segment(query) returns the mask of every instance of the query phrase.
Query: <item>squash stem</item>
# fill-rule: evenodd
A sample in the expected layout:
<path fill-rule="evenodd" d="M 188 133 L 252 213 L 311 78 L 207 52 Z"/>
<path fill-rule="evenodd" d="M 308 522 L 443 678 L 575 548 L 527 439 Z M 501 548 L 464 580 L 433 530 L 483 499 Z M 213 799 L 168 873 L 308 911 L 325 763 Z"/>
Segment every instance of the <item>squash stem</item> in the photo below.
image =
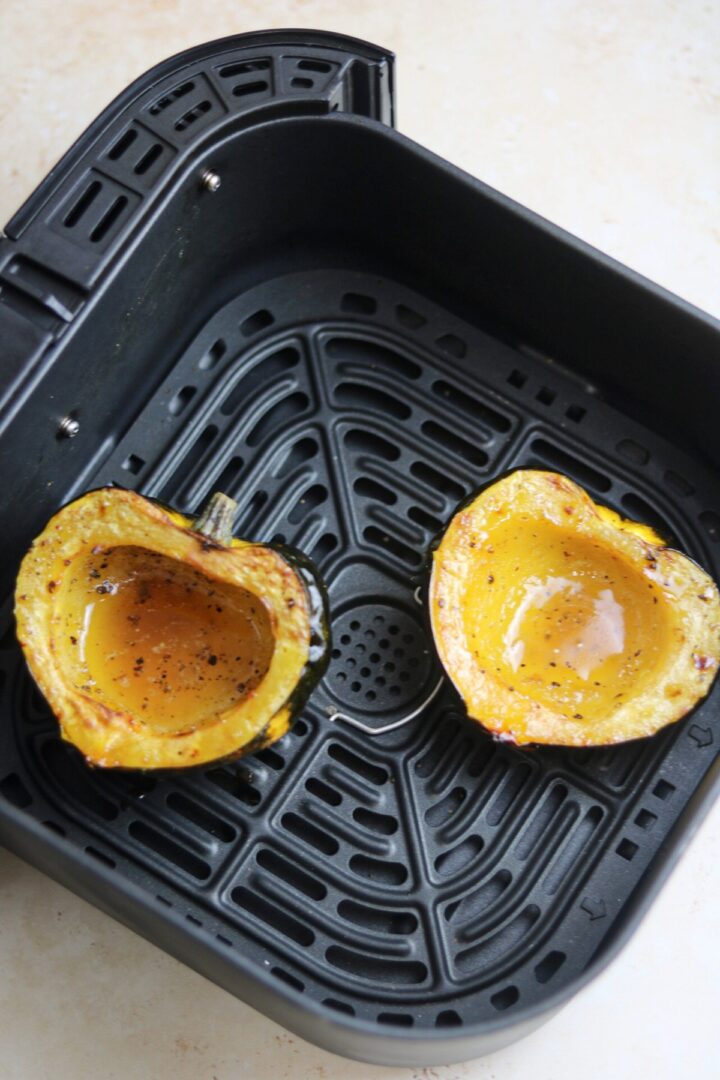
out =
<path fill-rule="evenodd" d="M 211 496 L 201 512 L 192 525 L 192 531 L 198 533 L 212 541 L 224 546 L 230 546 L 232 539 L 232 530 L 237 510 L 237 502 L 220 491 Z"/>

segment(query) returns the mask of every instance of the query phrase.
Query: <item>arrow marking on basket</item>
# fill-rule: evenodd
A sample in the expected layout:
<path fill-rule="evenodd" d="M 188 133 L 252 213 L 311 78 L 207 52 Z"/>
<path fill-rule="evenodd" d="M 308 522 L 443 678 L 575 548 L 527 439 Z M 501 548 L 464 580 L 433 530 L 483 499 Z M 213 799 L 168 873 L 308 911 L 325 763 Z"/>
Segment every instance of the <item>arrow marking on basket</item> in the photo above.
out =
<path fill-rule="evenodd" d="M 607 913 L 606 907 L 602 899 L 593 901 L 590 897 L 585 897 L 581 904 L 581 909 L 587 913 L 590 917 L 590 922 L 605 917 Z"/>
<path fill-rule="evenodd" d="M 688 736 L 696 743 L 697 747 L 705 747 L 713 744 L 713 736 L 712 731 L 708 728 L 701 727 L 698 725 L 692 725 L 688 731 Z"/>

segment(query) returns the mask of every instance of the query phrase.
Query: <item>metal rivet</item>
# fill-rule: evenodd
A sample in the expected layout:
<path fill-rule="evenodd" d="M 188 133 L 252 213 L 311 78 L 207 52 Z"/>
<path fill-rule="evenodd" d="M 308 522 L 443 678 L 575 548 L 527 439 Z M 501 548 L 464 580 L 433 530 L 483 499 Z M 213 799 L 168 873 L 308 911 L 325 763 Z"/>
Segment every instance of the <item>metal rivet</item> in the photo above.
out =
<path fill-rule="evenodd" d="M 201 179 L 202 185 L 205 189 L 212 193 L 217 192 L 221 185 L 221 179 L 219 175 L 211 170 L 206 170 L 202 175 Z"/>
<path fill-rule="evenodd" d="M 60 438 L 73 438 L 80 432 L 80 425 L 78 420 L 70 416 L 66 416 L 60 422 L 57 433 Z"/>

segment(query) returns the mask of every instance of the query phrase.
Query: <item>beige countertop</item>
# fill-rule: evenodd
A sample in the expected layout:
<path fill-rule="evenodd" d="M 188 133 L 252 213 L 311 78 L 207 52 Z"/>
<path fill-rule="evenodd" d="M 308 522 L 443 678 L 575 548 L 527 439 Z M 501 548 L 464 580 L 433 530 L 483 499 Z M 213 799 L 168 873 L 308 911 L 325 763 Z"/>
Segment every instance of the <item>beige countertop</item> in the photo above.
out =
<path fill-rule="evenodd" d="M 305 25 L 347 32 L 392 48 L 398 53 L 399 127 L 403 132 L 716 316 L 720 308 L 720 4 L 692 0 L 579 3 L 571 0 L 481 0 L 332 2 L 328 0 L 205 0 L 131 0 L 111 6 L 83 0 L 0 0 L 0 221 L 6 220 L 103 106 L 133 78 L 167 55 L 204 40 L 246 30 Z M 720 955 L 720 804 L 708 818 L 629 946 L 611 966 L 552 1021 L 524 1042 L 479 1061 L 434 1069 L 380 1069 L 343 1061 L 300 1041 L 7 853 L 0 850 L 0 1077 L 29 1080 L 153 1080 L 170 1074 L 177 1080 L 281 1080 L 285 1077 L 361 1080 L 567 1080 L 691 1075 L 698 1080 L 718 1076 L 717 1022 Z"/>

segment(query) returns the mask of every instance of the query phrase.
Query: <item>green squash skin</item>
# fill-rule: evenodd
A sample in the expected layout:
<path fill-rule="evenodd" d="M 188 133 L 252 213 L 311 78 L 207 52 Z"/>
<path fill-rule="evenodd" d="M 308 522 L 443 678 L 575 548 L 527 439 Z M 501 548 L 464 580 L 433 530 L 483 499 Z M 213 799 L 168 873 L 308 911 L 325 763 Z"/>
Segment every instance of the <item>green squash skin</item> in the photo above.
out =
<path fill-rule="evenodd" d="M 287 708 L 289 712 L 288 723 L 283 735 L 272 738 L 267 733 L 274 717 L 269 719 L 265 727 L 246 745 L 222 758 L 196 765 L 189 764 L 181 767 L 140 769 L 114 766 L 112 772 L 137 773 L 162 777 L 206 770 L 237 761 L 278 742 L 290 729 L 307 702 L 312 692 L 327 670 L 331 651 L 331 643 L 328 593 L 324 581 L 314 563 L 300 550 L 288 545 L 257 542 L 261 545 L 275 551 L 293 568 L 303 584 L 308 602 L 310 633 L 310 647 L 308 660 L 291 695 L 280 709 Z M 100 773 L 108 770 L 88 761 L 70 740 L 63 740 L 76 751 L 83 763 L 91 770 Z M 114 482 L 88 489 L 83 495 L 105 490 L 130 490 Z M 141 496 L 171 514 L 183 513 L 161 500 L 144 495 Z M 57 508 L 56 513 L 73 503 L 79 497 L 75 495 Z"/>

